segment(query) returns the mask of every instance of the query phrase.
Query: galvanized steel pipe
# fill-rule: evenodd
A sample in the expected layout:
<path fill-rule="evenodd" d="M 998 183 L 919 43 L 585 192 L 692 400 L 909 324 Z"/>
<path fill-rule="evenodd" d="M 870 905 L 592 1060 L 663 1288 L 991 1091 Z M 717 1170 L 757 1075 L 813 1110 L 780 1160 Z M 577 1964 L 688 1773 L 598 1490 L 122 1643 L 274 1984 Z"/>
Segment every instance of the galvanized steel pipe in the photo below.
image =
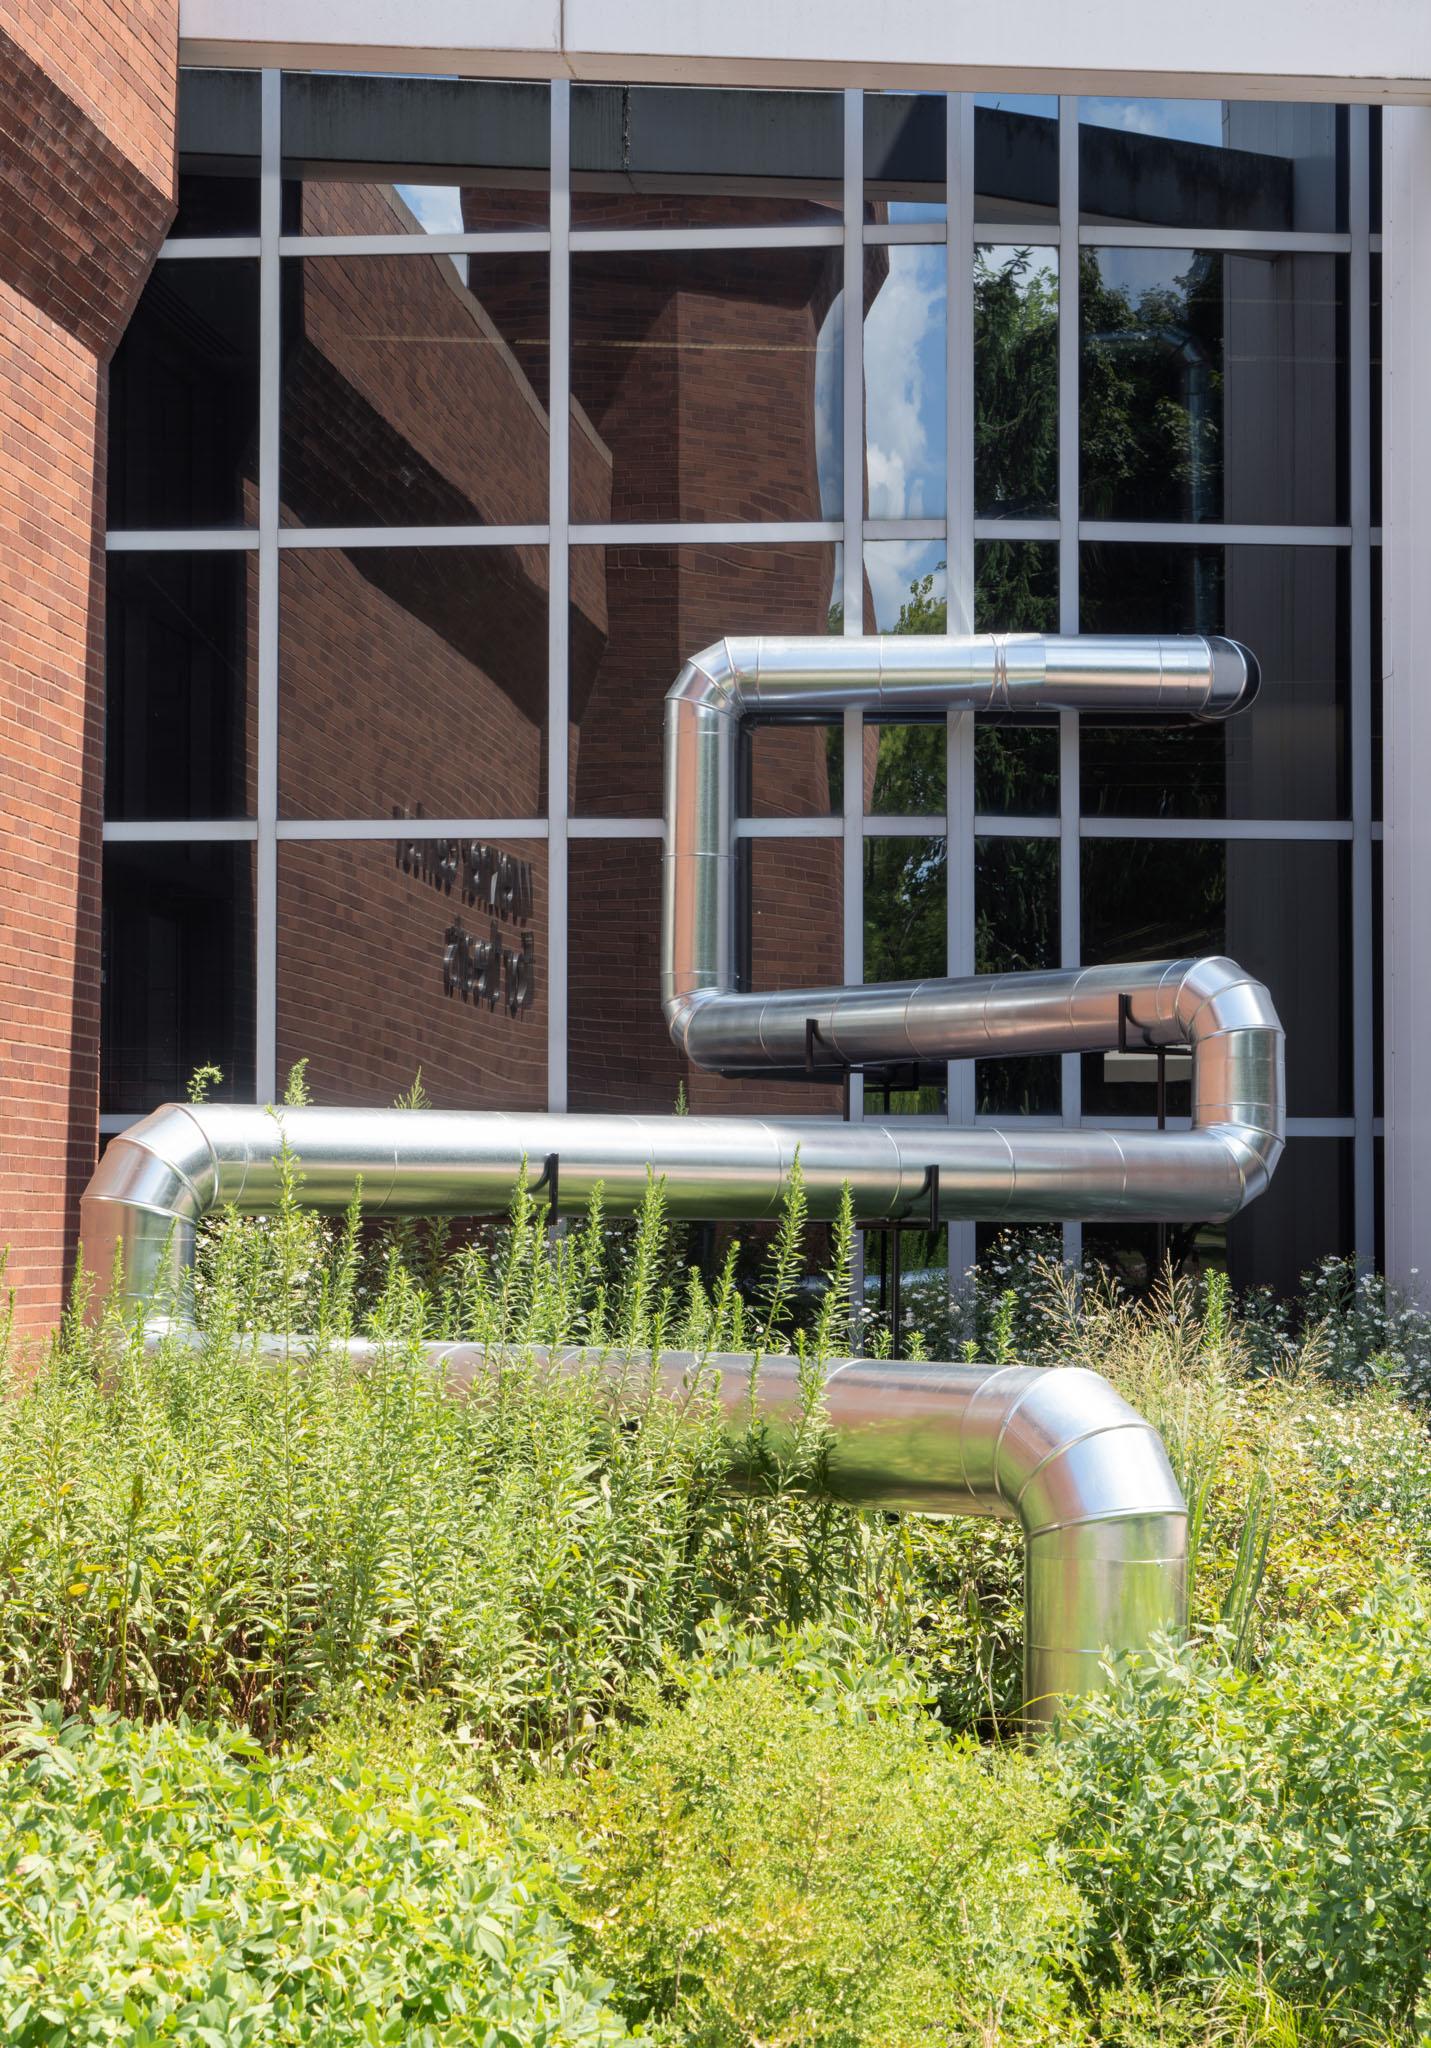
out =
<path fill-rule="evenodd" d="M 973 979 L 747 994 L 732 987 L 736 748 L 740 718 L 750 711 L 827 712 L 852 704 L 889 718 L 961 704 L 977 709 L 1101 708 L 1225 717 L 1249 700 L 1259 682 L 1255 659 L 1232 641 L 1200 638 L 1070 639 L 990 636 L 722 641 L 687 665 L 669 695 L 662 993 L 673 1036 L 697 1064 L 737 1073 L 801 1070 L 810 1020 L 827 1055 L 853 1064 L 1106 1049 L 1118 1044 L 1120 1003 L 1141 1045 L 1192 1045 L 1192 1129 L 1163 1132 L 962 1128 L 896 1119 L 888 1122 L 300 1109 L 285 1112 L 284 1129 L 302 1164 L 306 1202 L 341 1210 L 360 1184 L 370 1214 L 478 1213 L 505 1205 L 523 1163 L 559 1154 L 561 1208 L 582 1209 L 599 1183 L 612 1214 L 639 1209 L 650 1173 L 663 1180 L 672 1213 L 685 1218 L 762 1219 L 780 1212 L 798 1151 L 812 1215 L 833 1216 L 847 1184 L 861 1218 L 898 1218 L 918 1205 L 936 1167 L 942 1219 L 1225 1220 L 1264 1189 L 1283 1146 L 1282 1032 L 1266 989 L 1227 960 L 1214 958 Z M 81 1205 L 84 1254 L 102 1295 L 114 1270 L 134 1300 L 190 1264 L 198 1220 L 217 1206 L 261 1213 L 278 1198 L 277 1126 L 259 1107 L 169 1105 L 112 1140 Z"/>
<path fill-rule="evenodd" d="M 843 1360 L 828 1369 L 819 1418 L 831 1433 L 822 1484 L 833 1497 L 858 1507 L 937 1516 L 984 1516 L 1020 1524 L 1025 1560 L 1023 1702 L 1027 1722 L 1049 1723 L 1064 1699 L 1102 1689 L 1108 1656 L 1145 1651 L 1154 1633 L 1182 1628 L 1186 1618 L 1187 1509 L 1158 1434 L 1101 1376 L 1089 1370 Z M 805 1420 L 800 1361 L 791 1356 L 630 1352 L 531 1346 L 518 1355 L 558 1375 L 599 1374 L 617 1405 L 633 1410 L 654 1396 L 671 1400 L 694 1422 L 708 1413 L 702 1394 L 716 1393 L 738 1463 L 752 1417 L 760 1419 L 762 1457 L 786 1453 Z M 472 1343 L 426 1345 L 425 1363 L 454 1394 L 477 1390 L 513 1360 L 513 1349 Z M 371 1339 L 350 1339 L 346 1349 L 356 1364 L 371 1363 L 381 1348 Z M 293 1341 L 270 1336 L 254 1340 L 268 1351 Z"/>
<path fill-rule="evenodd" d="M 997 1220 L 1225 1220 L 1264 1189 L 1283 1147 L 1283 1033 L 1267 990 L 1229 960 L 1214 958 L 992 977 L 745 993 L 734 987 L 737 752 L 742 724 L 750 715 L 814 717 L 853 709 L 890 722 L 957 707 L 986 712 L 1081 710 L 1222 719 L 1251 703 L 1261 680 L 1255 656 L 1235 642 L 1215 637 L 898 636 L 723 639 L 689 661 L 667 697 L 662 1002 L 674 1040 L 696 1065 L 729 1075 L 807 1072 L 812 1045 L 824 1069 L 1021 1054 L 1111 1050 L 1119 1044 L 1121 1001 L 1138 1044 L 1192 1046 L 1192 1131 L 1185 1133 L 983 1130 L 938 1136 L 892 1125 L 876 1127 L 904 1160 L 939 1166 L 942 1215 Z M 863 1214 L 889 1213 L 856 1190 Z"/>
<path fill-rule="evenodd" d="M 632 1214 L 655 1175 L 677 1217 L 759 1219 L 779 1213 L 798 1155 L 812 1215 L 833 1216 L 847 1185 L 862 1218 L 897 1218 L 916 1209 L 937 1167 L 940 1217 L 1034 1220 L 1226 1219 L 1265 1188 L 1283 1146 L 1282 1030 L 1265 987 L 1218 958 L 974 979 L 749 995 L 734 988 L 736 748 L 745 715 L 819 716 L 854 706 L 889 720 L 947 710 L 1100 710 L 1224 717 L 1250 701 L 1259 681 L 1253 656 L 1225 639 L 896 638 L 722 641 L 687 665 L 668 697 L 662 999 L 674 1039 L 698 1065 L 738 1074 L 803 1071 L 811 1021 L 824 1061 L 854 1065 L 1113 1048 L 1123 1023 L 1142 1045 L 1190 1044 L 1193 1054 L 1192 1129 L 1161 1132 L 960 1129 L 926 1123 L 434 1112 L 168 1105 L 112 1140 L 82 1202 L 82 1244 L 100 1312 L 114 1275 L 125 1300 L 151 1311 L 157 1293 L 181 1293 L 203 1217 L 224 1206 L 259 1214 L 277 1203 L 283 1139 L 300 1161 L 304 1202 L 341 1211 L 360 1188 L 367 1214 L 477 1214 L 506 1206 L 523 1163 L 559 1155 L 561 1208 L 582 1209 L 599 1184 L 611 1214 Z M 1027 1693 L 1030 1711 L 1096 1683 L 1101 1652 L 1136 1648 L 1183 1616 L 1186 1512 L 1157 1435 L 1094 1373 L 849 1362 L 833 1373 L 827 1401 L 837 1440 L 831 1483 L 843 1497 L 896 1508 L 1005 1515 L 1023 1524 L 1027 1557 Z M 780 1425 L 796 1404 L 793 1361 L 765 1361 L 758 1386 L 759 1410 Z M 746 1400 L 750 1361 L 722 1361 L 731 1404 Z M 455 1369 L 476 1347 L 446 1352 Z"/>

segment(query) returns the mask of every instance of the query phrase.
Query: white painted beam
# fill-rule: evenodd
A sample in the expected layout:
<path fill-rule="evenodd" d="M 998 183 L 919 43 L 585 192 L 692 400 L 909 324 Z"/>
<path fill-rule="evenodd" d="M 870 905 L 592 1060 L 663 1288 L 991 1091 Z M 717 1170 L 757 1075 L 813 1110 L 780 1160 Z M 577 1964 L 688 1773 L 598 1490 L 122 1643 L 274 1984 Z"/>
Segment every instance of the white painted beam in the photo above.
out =
<path fill-rule="evenodd" d="M 185 61 L 647 81 L 842 86 L 917 86 L 927 89 L 1293 99 L 1431 101 L 1431 8 L 1422 0 L 1265 0 L 1203 0 L 1193 18 L 1182 0 L 1101 0 L 1097 7 L 1070 7 L 1065 0 L 1021 0 L 999 9 L 975 0 L 778 0 L 427 0 L 180 0 L 181 52 Z"/>

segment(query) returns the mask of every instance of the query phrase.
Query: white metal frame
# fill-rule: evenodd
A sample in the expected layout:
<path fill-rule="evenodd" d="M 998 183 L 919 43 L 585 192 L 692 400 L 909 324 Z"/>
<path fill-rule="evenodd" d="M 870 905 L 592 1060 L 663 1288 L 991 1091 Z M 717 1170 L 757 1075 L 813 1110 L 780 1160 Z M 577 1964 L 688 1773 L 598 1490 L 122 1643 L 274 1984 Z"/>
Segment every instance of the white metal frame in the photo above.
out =
<path fill-rule="evenodd" d="M 740 833 L 753 838 L 841 838 L 844 846 L 843 950 L 846 979 L 863 978 L 863 846 L 866 838 L 948 835 L 948 970 L 970 972 L 974 957 L 974 839 L 981 836 L 1058 839 L 1060 856 L 1059 919 L 1062 965 L 1080 962 L 1079 851 L 1084 840 L 1350 841 L 1352 866 L 1353 1116 L 1289 1119 L 1292 1136 L 1351 1139 L 1355 1158 L 1355 1250 L 1372 1258 L 1375 1216 L 1372 847 L 1382 830 L 1372 816 L 1371 549 L 1381 538 L 1371 522 L 1369 261 L 1381 238 L 1370 231 L 1368 111 L 1354 107 L 1350 119 L 1348 233 L 1208 231 L 1084 224 L 1079 217 L 1078 99 L 1061 98 L 1058 217 L 1019 224 L 974 219 L 973 96 L 947 94 L 947 220 L 873 224 L 864 222 L 863 91 L 843 90 L 843 224 L 822 227 L 574 231 L 570 219 L 570 82 L 551 84 L 551 216 L 545 232 L 342 237 L 280 234 L 280 73 L 263 71 L 259 236 L 167 242 L 162 260 L 258 259 L 260 278 L 258 527 L 245 531 L 122 531 L 107 536 L 110 550 L 252 550 L 259 556 L 257 814 L 253 819 L 107 823 L 109 843 L 241 841 L 255 844 L 257 1080 L 262 1095 L 277 1094 L 277 848 L 286 841 L 391 839 L 388 819 L 287 820 L 278 816 L 278 558 L 289 550 L 373 547 L 545 545 L 549 551 L 549 754 L 551 769 L 546 818 L 406 820 L 403 835 L 544 839 L 548 852 L 549 1106 L 566 1106 L 568 842 L 660 837 L 660 819 L 568 816 L 568 603 L 570 548 L 627 544 L 843 542 L 844 631 L 863 627 L 864 544 L 900 539 L 945 543 L 950 630 L 971 626 L 977 540 L 1043 540 L 1058 548 L 1060 630 L 1079 629 L 1079 544 L 1092 539 L 1171 546 L 1280 545 L 1346 548 L 1350 559 L 1351 816 L 1333 820 L 1128 819 L 1080 816 L 1079 719 L 1067 714 L 1059 722 L 1059 808 L 1053 816 L 975 815 L 973 720 L 953 715 L 947 731 L 947 811 L 942 817 L 863 816 L 860 719 L 846 716 L 842 815 L 742 820 Z M 575 524 L 569 520 L 570 253 L 599 251 L 761 249 L 840 248 L 843 268 L 843 495 L 839 519 L 731 524 Z M 1078 252 L 1087 246 L 1331 252 L 1348 257 L 1350 500 L 1347 526 L 1123 524 L 1078 518 Z M 286 257 L 370 253 L 417 259 L 437 253 L 549 252 L 551 267 L 550 502 L 547 522 L 505 527 L 306 529 L 281 526 L 278 471 L 280 379 L 279 275 Z M 973 490 L 973 249 L 1013 242 L 1057 252 L 1059 413 L 1057 517 L 1006 521 L 975 517 Z M 943 519 L 873 520 L 864 508 L 863 254 L 870 245 L 944 245 L 947 252 L 947 503 Z M 975 1123 L 974 1073 L 966 1062 L 949 1068 L 949 1117 Z M 1082 1114 L 1078 1058 L 1063 1060 L 1061 1116 L 1041 1121 L 1077 1126 Z M 951 1229 L 950 1270 L 959 1275 L 973 1259 L 973 1227 Z M 1064 1251 L 1077 1259 L 1082 1230 L 1067 1226 Z M 128 1119 L 107 1114 L 106 1131 Z"/>

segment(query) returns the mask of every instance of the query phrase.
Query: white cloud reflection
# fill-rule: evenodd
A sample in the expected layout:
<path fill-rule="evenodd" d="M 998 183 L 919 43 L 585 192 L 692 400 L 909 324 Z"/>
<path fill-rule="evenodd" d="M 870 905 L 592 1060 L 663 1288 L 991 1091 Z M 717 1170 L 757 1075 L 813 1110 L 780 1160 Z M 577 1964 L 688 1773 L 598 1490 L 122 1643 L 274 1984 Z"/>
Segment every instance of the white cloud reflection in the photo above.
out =
<path fill-rule="evenodd" d="M 1080 100 L 1080 122 L 1137 134 L 1218 146 L 1224 143 L 1224 102 L 1219 101 L 1091 97 Z"/>
<path fill-rule="evenodd" d="M 399 196 L 415 217 L 424 232 L 436 234 L 453 234 L 465 231 L 461 208 L 462 188 L 457 186 L 401 184 L 395 188 Z"/>
<path fill-rule="evenodd" d="M 874 631 L 893 632 L 898 626 L 900 610 L 910 595 L 910 586 L 930 574 L 934 579 L 930 597 L 941 601 L 946 595 L 945 556 L 945 542 L 883 541 L 865 543 L 864 566 L 873 606 Z"/>
<path fill-rule="evenodd" d="M 889 247 L 889 272 L 865 318 L 864 337 L 869 515 L 874 518 L 942 517 L 945 497 L 945 330 L 946 300 L 945 251 L 938 246 L 895 246 Z"/>
<path fill-rule="evenodd" d="M 822 516 L 833 520 L 842 517 L 843 316 L 843 292 L 836 294 L 816 339 L 815 382 L 815 444 Z"/>

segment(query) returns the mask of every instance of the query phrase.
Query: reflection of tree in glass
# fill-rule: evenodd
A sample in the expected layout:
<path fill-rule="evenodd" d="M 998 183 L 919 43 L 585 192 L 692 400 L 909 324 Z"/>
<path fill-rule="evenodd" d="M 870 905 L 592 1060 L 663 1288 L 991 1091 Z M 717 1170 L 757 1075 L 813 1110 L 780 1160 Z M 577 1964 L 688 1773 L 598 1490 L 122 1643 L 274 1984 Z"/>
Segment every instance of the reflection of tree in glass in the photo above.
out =
<path fill-rule="evenodd" d="M 1119 253 L 1085 250 L 1080 260 L 1081 378 L 1081 509 L 1086 517 L 1217 520 L 1222 510 L 1223 287 L 1221 255 L 1204 252 L 1192 256 L 1186 272 L 1138 291 L 1105 278 L 1103 263 Z"/>
<path fill-rule="evenodd" d="M 942 976 L 946 968 L 946 842 L 941 838 L 867 838 L 864 851 L 865 909 L 865 979 L 876 982 L 908 980 Z"/>
<path fill-rule="evenodd" d="M 939 976 L 946 971 L 947 846 L 944 839 L 867 839 L 864 866 L 865 977 L 869 982 Z M 1050 839 L 979 839 L 976 852 L 975 972 L 990 973 L 1057 964 L 1058 844 Z M 912 816 L 943 809 L 945 728 L 940 726 L 882 726 L 871 809 L 883 815 Z M 1057 1108 L 1057 1063 L 1021 1059 L 980 1064 L 980 1110 L 1018 1111 Z M 978 777 L 1014 785 L 1026 771 L 1016 755 L 1019 742 L 1057 737 L 1040 733 L 988 730 L 979 733 Z M 946 631 L 947 607 L 932 573 L 912 583 L 896 631 L 935 634 Z"/>
<path fill-rule="evenodd" d="M 1030 248 L 1018 248 L 996 261 L 983 248 L 975 251 L 974 301 L 975 421 L 975 504 L 981 517 L 1039 517 L 1055 511 L 1057 502 L 1057 279 L 1044 257 L 1036 265 Z"/>

